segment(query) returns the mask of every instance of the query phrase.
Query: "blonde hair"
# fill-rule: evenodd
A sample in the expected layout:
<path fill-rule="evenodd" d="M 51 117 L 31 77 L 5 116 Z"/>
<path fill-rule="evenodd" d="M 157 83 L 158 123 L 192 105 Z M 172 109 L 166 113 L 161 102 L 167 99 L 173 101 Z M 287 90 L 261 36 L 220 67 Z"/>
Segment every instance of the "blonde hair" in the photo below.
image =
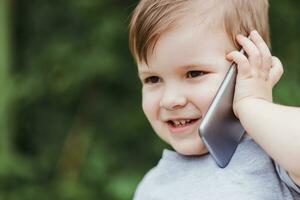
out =
<path fill-rule="evenodd" d="M 184 17 L 192 11 L 200 11 L 201 7 L 204 3 L 202 2 L 196 6 L 192 4 L 202 0 L 141 0 L 133 12 L 129 27 L 129 46 L 132 54 L 136 62 L 143 62 L 147 63 L 148 55 L 152 54 L 156 43 L 162 34 L 163 34 L 175 27 L 178 20 Z M 211 2 L 212 7 L 209 9 L 206 8 L 205 14 L 209 14 L 210 10 L 220 8 L 219 24 L 223 25 L 226 32 L 230 40 L 238 50 L 240 47 L 235 40 L 236 34 L 242 34 L 246 36 L 253 30 L 257 30 L 270 48 L 270 42 L 268 16 L 268 0 L 206 0 L 206 2 Z"/>

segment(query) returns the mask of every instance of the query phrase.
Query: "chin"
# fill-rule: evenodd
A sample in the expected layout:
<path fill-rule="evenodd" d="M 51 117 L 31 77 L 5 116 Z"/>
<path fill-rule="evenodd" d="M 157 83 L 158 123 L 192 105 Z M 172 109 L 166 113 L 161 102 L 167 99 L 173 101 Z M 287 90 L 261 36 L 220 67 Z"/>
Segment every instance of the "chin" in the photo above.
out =
<path fill-rule="evenodd" d="M 181 145 L 174 145 L 174 146 L 172 145 L 176 152 L 177 152 L 183 155 L 192 156 L 198 156 L 203 155 L 208 153 L 208 151 L 206 147 L 205 147 L 203 143 L 202 144 L 198 145 L 200 144 L 194 145 L 185 145 L 187 146 Z"/>

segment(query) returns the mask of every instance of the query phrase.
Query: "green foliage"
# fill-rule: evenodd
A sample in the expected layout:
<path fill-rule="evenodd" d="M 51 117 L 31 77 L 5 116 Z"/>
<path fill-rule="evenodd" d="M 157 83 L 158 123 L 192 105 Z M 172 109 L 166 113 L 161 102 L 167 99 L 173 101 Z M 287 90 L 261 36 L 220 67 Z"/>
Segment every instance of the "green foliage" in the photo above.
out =
<path fill-rule="evenodd" d="M 10 98 L 8 117 L 11 137 L 4 137 L 4 143 L 12 144 L 11 151 L 0 156 L 0 198 L 9 200 L 22 199 L 51 199 L 82 200 L 103 199 L 120 200 L 131 199 L 135 188 L 145 172 L 155 164 L 160 156 L 161 150 L 165 145 L 155 136 L 141 110 L 141 99 L 140 84 L 137 77 L 137 71 L 128 49 L 127 29 L 130 13 L 138 1 L 81 0 L 73 1 L 43 0 L 45 1 L 30 0 L 16 2 L 12 10 L 14 22 L 13 36 L 14 40 L 14 55 L 13 64 L 10 70 L 11 79 L 6 80 L 1 92 Z M 274 92 L 276 102 L 299 106 L 300 98 L 299 88 L 300 58 L 297 54 L 300 50 L 299 27 L 300 14 L 298 10 L 300 3 L 291 0 L 287 1 L 275 0 L 271 2 L 270 17 L 273 53 L 281 59 L 285 67 L 285 74 Z M 7 102 L 0 104 L 1 110 Z"/>

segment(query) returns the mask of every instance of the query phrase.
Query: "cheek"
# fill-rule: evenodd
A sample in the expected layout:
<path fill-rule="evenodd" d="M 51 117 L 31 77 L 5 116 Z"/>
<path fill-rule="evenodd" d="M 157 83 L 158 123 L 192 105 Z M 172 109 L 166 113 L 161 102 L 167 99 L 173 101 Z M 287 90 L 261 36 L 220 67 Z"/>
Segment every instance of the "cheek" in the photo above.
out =
<path fill-rule="evenodd" d="M 145 114 L 148 119 L 149 120 L 150 120 L 156 116 L 157 111 L 159 108 L 159 96 L 156 94 L 147 90 L 143 89 L 142 96 L 142 107 Z"/>
<path fill-rule="evenodd" d="M 222 81 L 222 76 L 215 76 L 205 82 L 205 83 L 197 85 L 193 90 L 195 92 L 191 93 L 191 95 L 194 100 L 196 105 L 202 112 L 202 114 L 205 114 L 207 111 Z"/>

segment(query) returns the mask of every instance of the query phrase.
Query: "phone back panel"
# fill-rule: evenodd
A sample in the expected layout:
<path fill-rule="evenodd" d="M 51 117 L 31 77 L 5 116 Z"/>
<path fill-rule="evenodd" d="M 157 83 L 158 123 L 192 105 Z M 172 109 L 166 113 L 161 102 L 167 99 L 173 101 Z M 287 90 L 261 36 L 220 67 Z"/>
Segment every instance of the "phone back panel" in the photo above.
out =
<path fill-rule="evenodd" d="M 199 134 L 207 148 L 219 167 L 223 168 L 227 166 L 243 135 L 245 131 L 240 122 L 238 118 L 234 115 L 232 106 L 233 102 L 234 93 L 236 78 L 237 73 L 236 64 L 232 64 L 223 81 L 207 112 L 202 121 L 199 128 Z"/>

